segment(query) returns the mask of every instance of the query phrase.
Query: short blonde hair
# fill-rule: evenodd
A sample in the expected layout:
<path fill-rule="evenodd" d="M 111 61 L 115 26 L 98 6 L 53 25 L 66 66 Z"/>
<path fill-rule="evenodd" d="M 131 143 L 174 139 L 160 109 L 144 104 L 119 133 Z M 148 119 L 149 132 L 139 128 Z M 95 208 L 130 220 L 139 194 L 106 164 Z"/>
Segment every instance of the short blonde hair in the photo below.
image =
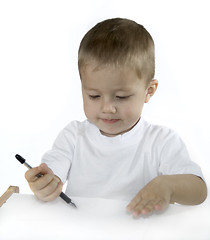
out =
<path fill-rule="evenodd" d="M 113 18 L 115 19 L 110 19 L 100 22 L 87 32 L 81 41 L 78 53 L 78 65 L 80 74 L 81 76 L 81 71 L 84 66 L 92 61 L 94 61 L 101 65 L 105 65 L 117 67 L 126 66 L 124 65 L 133 67 L 136 71 L 139 78 L 145 80 L 147 85 L 154 78 L 155 70 L 154 42 L 151 36 L 147 30 L 141 25 L 131 20 L 119 18 Z"/>

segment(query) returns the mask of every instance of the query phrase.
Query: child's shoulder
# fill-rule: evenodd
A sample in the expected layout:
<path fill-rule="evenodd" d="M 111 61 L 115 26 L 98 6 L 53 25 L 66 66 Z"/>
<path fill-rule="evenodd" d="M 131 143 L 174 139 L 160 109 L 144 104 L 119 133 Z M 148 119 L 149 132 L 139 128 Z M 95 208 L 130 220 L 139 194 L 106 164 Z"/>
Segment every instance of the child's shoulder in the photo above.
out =
<path fill-rule="evenodd" d="M 77 133 L 85 131 L 85 130 L 87 127 L 88 121 L 86 120 L 82 121 L 74 120 L 70 122 L 69 122 L 63 130 L 70 133 L 70 132 L 73 133 Z"/>
<path fill-rule="evenodd" d="M 167 133 L 176 132 L 173 129 L 167 126 L 163 126 L 165 125 L 150 122 L 142 118 L 141 120 L 142 122 L 143 127 L 145 130 L 146 131 L 150 131 L 155 133 L 156 132 L 160 132 Z"/>
<path fill-rule="evenodd" d="M 157 124 L 151 123 L 143 119 L 142 118 L 142 122 L 144 134 L 145 137 L 151 138 L 157 141 L 168 141 L 172 139 L 180 139 L 179 134 L 173 129 L 169 127 L 159 124 Z"/>
<path fill-rule="evenodd" d="M 86 130 L 87 120 L 83 121 L 80 121 L 74 120 L 70 122 L 61 130 L 56 139 L 56 142 L 60 142 L 62 143 L 66 142 L 71 143 L 75 143 L 75 142 L 79 135 L 83 135 Z"/>

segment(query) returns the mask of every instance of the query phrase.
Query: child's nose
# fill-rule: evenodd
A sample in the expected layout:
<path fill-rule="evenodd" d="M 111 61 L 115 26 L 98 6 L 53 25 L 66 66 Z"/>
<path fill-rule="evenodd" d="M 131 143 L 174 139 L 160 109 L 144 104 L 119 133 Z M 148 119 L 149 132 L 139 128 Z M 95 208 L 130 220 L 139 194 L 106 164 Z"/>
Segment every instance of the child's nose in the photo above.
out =
<path fill-rule="evenodd" d="M 105 113 L 116 113 L 116 107 L 113 101 L 107 100 L 108 101 L 103 101 L 102 106 L 102 112 Z"/>

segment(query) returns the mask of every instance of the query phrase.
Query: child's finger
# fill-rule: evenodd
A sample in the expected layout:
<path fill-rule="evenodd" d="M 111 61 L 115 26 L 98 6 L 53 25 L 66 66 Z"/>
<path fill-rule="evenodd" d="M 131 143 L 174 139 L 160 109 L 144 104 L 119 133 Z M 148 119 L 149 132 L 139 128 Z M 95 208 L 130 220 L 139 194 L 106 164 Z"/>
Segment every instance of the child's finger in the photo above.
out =
<path fill-rule="evenodd" d="M 170 203 L 165 200 L 160 200 L 159 202 L 155 204 L 155 210 L 159 210 L 157 211 L 163 210 L 167 208 L 169 204 Z"/>
<path fill-rule="evenodd" d="M 128 205 L 126 208 L 128 212 L 131 212 L 135 207 L 136 206 L 140 203 L 141 199 L 141 198 L 140 194 L 137 194 Z"/>
<path fill-rule="evenodd" d="M 39 167 L 40 171 L 41 169 L 40 173 L 43 174 L 50 174 L 54 175 L 53 171 L 46 165 L 48 164 L 42 163 Z"/>
<path fill-rule="evenodd" d="M 161 205 L 162 201 L 161 203 L 160 199 L 154 200 L 146 199 L 142 199 L 138 198 L 140 201 L 134 206 L 133 206 L 129 204 L 127 208 L 128 211 L 133 213 L 133 214 L 135 217 L 140 215 L 141 214 L 146 214 L 152 212 L 154 210 L 158 210 L 164 206 Z M 137 202 L 132 203 L 134 204 Z M 156 205 L 156 209 L 155 207 Z"/>
<path fill-rule="evenodd" d="M 52 174 L 53 176 L 53 173 L 51 169 L 49 168 L 48 167 L 45 163 L 42 163 L 40 166 L 30 169 L 25 173 L 25 177 L 28 182 L 32 182 L 36 180 L 37 180 L 37 175 L 40 174 L 44 174 L 42 175 L 49 173 L 47 174 Z"/>
<path fill-rule="evenodd" d="M 32 182 L 29 182 L 29 184 L 32 190 L 33 188 L 33 191 L 38 191 L 44 188 L 54 180 L 54 175 L 50 174 L 46 174 L 41 177 L 37 178 L 37 180 Z M 56 178 L 57 183 L 59 182 Z"/>
<path fill-rule="evenodd" d="M 51 201 L 55 199 L 59 196 L 62 191 L 63 185 L 61 181 L 57 184 L 57 186 L 53 192 L 49 195 L 44 198 L 43 197 L 43 201 Z"/>
<path fill-rule="evenodd" d="M 142 199 L 131 211 L 132 211 L 134 216 L 139 216 L 140 215 L 143 208 L 148 204 L 148 200 L 146 200 Z"/>
<path fill-rule="evenodd" d="M 59 195 L 62 190 L 62 188 L 59 188 L 60 190 L 59 194 L 57 193 L 57 189 L 60 184 L 61 187 L 61 183 L 60 180 L 59 182 L 57 178 L 53 178 L 51 182 L 46 186 L 37 192 L 37 197 L 42 199 L 44 201 L 50 201 L 53 197 L 54 199 L 54 195 L 58 196 Z"/>
<path fill-rule="evenodd" d="M 142 214 L 147 214 L 153 211 L 154 210 L 158 210 L 159 206 L 158 208 L 159 205 L 157 205 L 161 202 L 158 200 L 154 201 L 150 201 L 145 205 L 141 211 Z M 157 206 L 157 209 L 154 207 Z"/>
<path fill-rule="evenodd" d="M 41 170 L 40 166 L 37 167 L 33 168 L 28 170 L 25 174 L 25 177 L 28 182 L 32 182 L 36 180 L 37 178 L 36 174 L 37 176 L 41 171 Z"/>

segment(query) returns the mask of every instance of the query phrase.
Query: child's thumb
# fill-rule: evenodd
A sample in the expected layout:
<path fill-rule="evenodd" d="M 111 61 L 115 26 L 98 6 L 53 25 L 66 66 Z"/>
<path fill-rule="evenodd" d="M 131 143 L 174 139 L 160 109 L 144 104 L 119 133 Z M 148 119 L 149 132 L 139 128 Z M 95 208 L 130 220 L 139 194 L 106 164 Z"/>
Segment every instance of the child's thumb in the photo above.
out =
<path fill-rule="evenodd" d="M 52 170 L 46 165 L 48 164 L 43 163 L 41 164 L 40 165 L 38 168 L 40 172 L 40 173 L 44 175 L 45 174 L 54 174 Z"/>

